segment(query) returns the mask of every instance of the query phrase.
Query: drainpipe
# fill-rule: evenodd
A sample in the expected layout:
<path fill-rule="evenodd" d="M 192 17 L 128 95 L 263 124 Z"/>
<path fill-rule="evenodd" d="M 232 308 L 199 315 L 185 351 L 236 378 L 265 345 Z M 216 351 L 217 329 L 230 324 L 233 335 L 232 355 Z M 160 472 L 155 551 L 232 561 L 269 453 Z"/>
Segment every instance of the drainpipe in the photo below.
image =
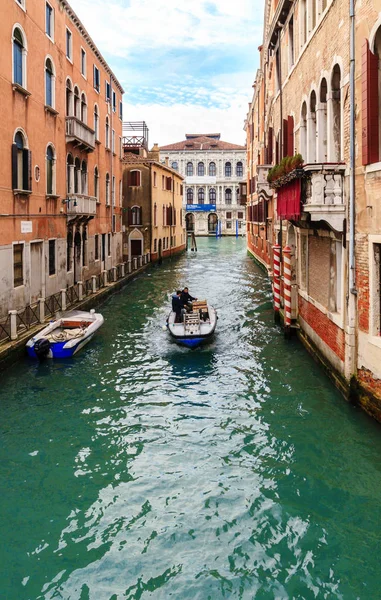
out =
<path fill-rule="evenodd" d="M 347 381 L 350 382 L 353 375 L 355 375 L 357 370 L 356 345 L 356 299 L 357 293 L 355 275 L 355 60 L 355 0 L 350 0 L 350 80 L 349 84 L 350 88 L 350 163 L 349 186 L 349 279 L 348 312 L 348 318 L 346 331 L 345 374 Z"/>
<path fill-rule="evenodd" d="M 349 205 L 350 237 L 349 252 L 350 284 L 350 293 L 356 295 L 357 293 L 355 279 L 355 11 L 354 0 L 350 0 L 350 182 Z"/>

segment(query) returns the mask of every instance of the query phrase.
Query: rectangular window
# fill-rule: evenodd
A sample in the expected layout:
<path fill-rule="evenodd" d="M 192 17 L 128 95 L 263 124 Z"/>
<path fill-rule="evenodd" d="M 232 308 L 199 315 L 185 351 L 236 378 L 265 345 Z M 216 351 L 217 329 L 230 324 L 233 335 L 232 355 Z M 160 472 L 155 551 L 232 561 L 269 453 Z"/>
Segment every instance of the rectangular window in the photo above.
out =
<path fill-rule="evenodd" d="M 24 244 L 14 244 L 13 249 L 13 261 L 14 283 L 14 287 L 18 287 L 24 285 L 23 274 L 23 256 Z"/>
<path fill-rule="evenodd" d="M 112 130 L 112 151 L 115 155 L 115 130 Z"/>
<path fill-rule="evenodd" d="M 162 175 L 162 188 L 164 191 L 165 187 L 165 177 L 166 176 Z"/>
<path fill-rule="evenodd" d="M 116 94 L 114 90 L 112 90 L 112 108 L 113 112 L 116 112 Z"/>
<path fill-rule="evenodd" d="M 100 73 L 98 68 L 94 65 L 94 87 L 99 94 L 100 88 Z"/>
<path fill-rule="evenodd" d="M 121 121 L 123 118 L 123 103 L 121 100 L 119 103 L 119 117 Z"/>
<path fill-rule="evenodd" d="M 238 212 L 238 219 L 243 219 L 243 212 Z"/>
<path fill-rule="evenodd" d="M 82 47 L 81 50 L 81 73 L 85 78 L 86 76 L 86 53 L 84 49 Z"/>
<path fill-rule="evenodd" d="M 112 178 L 112 203 L 114 207 L 115 205 L 115 182 L 116 180 L 114 175 Z"/>
<path fill-rule="evenodd" d="M 229 219 L 233 218 L 232 217 L 232 213 L 231 212 L 227 212 L 226 214 L 226 218 Z"/>
<path fill-rule="evenodd" d="M 106 81 L 105 84 L 105 98 L 108 103 L 110 100 L 110 83 Z"/>
<path fill-rule="evenodd" d="M 153 183 L 154 187 L 157 187 L 157 174 L 158 173 L 154 172 L 154 178 Z"/>
<path fill-rule="evenodd" d="M 289 69 L 291 69 L 294 64 L 294 24 L 293 17 L 290 18 L 288 29 L 288 39 L 289 61 Z"/>
<path fill-rule="evenodd" d="M 140 175 L 141 175 L 140 171 L 135 170 L 130 172 L 130 186 L 140 186 L 141 184 L 141 179 Z"/>
<path fill-rule="evenodd" d="M 55 275 L 56 271 L 56 240 L 49 240 L 49 276 L 54 275 Z"/>
<path fill-rule="evenodd" d="M 99 236 L 97 233 L 94 238 L 95 243 L 95 247 L 94 258 L 95 260 L 99 260 Z"/>
<path fill-rule="evenodd" d="M 52 39 L 54 39 L 54 12 L 52 6 L 48 3 L 46 3 L 46 34 Z"/>
<path fill-rule="evenodd" d="M 119 184 L 119 205 L 122 206 L 122 182 L 120 179 Z"/>
<path fill-rule="evenodd" d="M 154 253 L 158 252 L 157 251 L 157 239 L 154 239 Z"/>
<path fill-rule="evenodd" d="M 66 29 L 66 57 L 70 60 L 72 60 L 72 34 L 70 30 L 68 29 Z"/>
<path fill-rule="evenodd" d="M 226 224 L 226 228 L 228 229 L 232 229 L 232 223 L 231 221 L 227 221 Z"/>
<path fill-rule="evenodd" d="M 108 256 L 112 255 L 111 254 L 111 235 L 112 234 L 108 233 Z"/>

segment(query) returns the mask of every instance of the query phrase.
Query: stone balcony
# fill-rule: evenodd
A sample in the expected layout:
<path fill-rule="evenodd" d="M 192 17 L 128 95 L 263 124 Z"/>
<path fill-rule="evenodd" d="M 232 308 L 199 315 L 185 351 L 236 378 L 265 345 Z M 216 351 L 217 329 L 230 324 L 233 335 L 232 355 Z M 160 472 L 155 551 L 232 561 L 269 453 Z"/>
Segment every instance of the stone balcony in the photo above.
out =
<path fill-rule="evenodd" d="M 66 201 L 67 207 L 67 214 L 69 219 L 79 216 L 96 216 L 97 199 L 94 197 L 82 194 L 69 194 Z"/>
<path fill-rule="evenodd" d="M 270 186 L 267 180 L 268 173 L 272 167 L 271 165 L 257 165 L 257 195 L 263 194 L 268 200 L 273 196 L 274 190 Z"/>
<path fill-rule="evenodd" d="M 306 183 L 305 201 L 303 207 L 303 213 L 309 213 L 312 222 L 320 221 L 324 221 L 337 232 L 343 232 L 346 209 L 344 194 L 344 175 L 346 167 L 344 164 L 310 164 L 304 165 L 304 171 L 308 172 L 309 176 Z"/>
<path fill-rule="evenodd" d="M 66 117 L 66 143 L 72 143 L 80 149 L 85 151 L 90 152 L 94 151 L 95 147 L 95 131 L 93 130 L 77 118 L 73 116 L 68 116 L 70 117 Z"/>

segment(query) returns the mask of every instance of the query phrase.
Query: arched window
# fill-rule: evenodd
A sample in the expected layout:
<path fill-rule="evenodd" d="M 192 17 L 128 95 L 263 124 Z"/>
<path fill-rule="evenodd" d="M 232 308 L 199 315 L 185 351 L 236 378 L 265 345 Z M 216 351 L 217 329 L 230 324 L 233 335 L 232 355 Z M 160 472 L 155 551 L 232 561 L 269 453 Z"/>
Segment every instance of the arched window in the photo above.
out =
<path fill-rule="evenodd" d="M 199 162 L 197 172 L 198 176 L 204 176 L 205 174 L 205 169 L 204 164 L 203 162 Z"/>
<path fill-rule="evenodd" d="M 212 163 L 209 163 L 209 176 L 216 176 L 216 164 L 214 162 L 210 162 Z"/>
<path fill-rule="evenodd" d="M 16 27 L 13 32 L 13 82 L 25 88 L 26 88 L 26 48 L 25 39 L 24 35 L 19 27 Z"/>
<path fill-rule="evenodd" d="M 153 219 L 154 223 L 153 223 L 156 228 L 157 224 L 157 205 L 155 202 L 154 207 L 154 217 Z"/>
<path fill-rule="evenodd" d="M 239 203 L 240 197 L 240 191 L 238 186 L 236 189 L 236 199 L 237 203 Z"/>
<path fill-rule="evenodd" d="M 177 161 L 173 161 L 171 165 L 172 169 L 177 170 L 178 170 L 178 163 Z"/>
<path fill-rule="evenodd" d="M 209 203 L 212 204 L 216 204 L 216 192 L 215 188 L 210 188 L 209 191 Z"/>
<path fill-rule="evenodd" d="M 86 124 L 87 124 L 87 104 L 86 97 L 84 93 L 82 93 L 81 98 L 81 121 Z"/>
<path fill-rule="evenodd" d="M 232 190 L 230 188 L 226 188 L 228 189 L 225 189 L 225 202 L 227 205 L 231 205 L 232 201 Z"/>
<path fill-rule="evenodd" d="M 316 95 L 315 91 L 312 91 L 310 96 L 309 113 L 309 117 L 307 125 L 307 136 L 308 140 L 307 155 L 307 161 L 312 163 L 316 161 Z"/>
<path fill-rule="evenodd" d="M 55 156 L 53 147 L 50 144 L 47 148 L 46 159 L 46 189 L 47 195 L 53 195 L 55 192 Z"/>
<path fill-rule="evenodd" d="M 337 64 L 333 68 L 331 83 L 331 125 L 330 129 L 331 133 L 331 151 L 330 162 L 337 162 L 341 160 L 341 137 L 342 127 L 341 104 L 341 71 L 339 65 Z"/>
<path fill-rule="evenodd" d="M 110 177 L 109 173 L 106 173 L 105 185 L 106 201 L 106 206 L 109 206 L 110 204 Z"/>
<path fill-rule="evenodd" d="M 193 204 L 194 197 L 193 193 L 193 189 L 192 188 L 188 188 L 187 191 L 187 204 Z"/>
<path fill-rule="evenodd" d="M 230 162 L 226 162 L 225 165 L 225 177 L 231 177 L 232 173 L 232 167 Z"/>
<path fill-rule="evenodd" d="M 299 150 L 301 155 L 304 160 L 306 160 L 307 152 L 307 105 L 304 101 L 301 110 L 299 140 Z"/>
<path fill-rule="evenodd" d="M 74 116 L 79 119 L 80 119 L 80 99 L 79 90 L 77 86 L 75 86 L 74 89 Z"/>
<path fill-rule="evenodd" d="M 190 162 L 187 163 L 186 171 L 186 175 L 189 176 L 193 176 L 193 164 Z"/>
<path fill-rule="evenodd" d="M 82 161 L 81 170 L 81 193 L 85 195 L 87 195 L 88 191 L 87 178 L 87 164 L 85 160 Z"/>
<path fill-rule="evenodd" d="M 199 188 L 198 191 L 198 204 L 204 204 L 205 198 L 205 192 L 204 188 Z"/>
<path fill-rule="evenodd" d="M 95 104 L 94 107 L 94 124 L 95 140 L 99 140 L 99 113 L 97 104 Z"/>
<path fill-rule="evenodd" d="M 327 161 L 327 82 L 325 78 L 323 78 L 320 87 L 320 107 L 318 111 L 317 125 L 318 129 L 317 135 L 318 149 L 318 161 L 323 163 Z"/>
<path fill-rule="evenodd" d="M 94 196 L 99 203 L 99 173 L 98 168 L 99 167 L 95 166 L 94 171 Z"/>
<path fill-rule="evenodd" d="M 105 131 L 105 147 L 108 148 L 110 147 L 110 131 L 109 120 L 108 116 L 106 116 Z"/>
<path fill-rule="evenodd" d="M 79 158 L 75 158 L 74 169 L 74 193 L 77 194 L 81 193 L 80 185 L 80 181 L 81 167 Z"/>
<path fill-rule="evenodd" d="M 55 104 L 55 80 L 54 69 L 53 64 L 50 58 L 47 58 L 45 64 L 45 102 L 46 106 L 50 106 L 50 107 L 54 108 Z"/>
<path fill-rule="evenodd" d="M 16 131 L 14 138 L 14 142 L 12 146 L 12 185 L 13 189 L 29 191 L 32 185 L 31 178 L 31 153 L 27 148 L 27 143 L 22 131 Z"/>
<path fill-rule="evenodd" d="M 236 174 L 238 177 L 242 177 L 243 175 L 243 164 L 240 160 L 236 165 Z"/>
<path fill-rule="evenodd" d="M 141 207 L 137 206 L 133 206 L 131 209 L 131 220 L 130 225 L 141 225 L 142 223 L 142 211 Z"/>
<path fill-rule="evenodd" d="M 71 116 L 74 114 L 73 97 L 73 93 L 72 84 L 70 80 L 71 79 L 67 79 L 66 84 L 66 116 Z"/>
<path fill-rule="evenodd" d="M 73 178 L 74 172 L 74 163 L 73 156 L 69 153 L 67 157 L 67 192 L 68 194 L 72 194 L 74 190 L 74 182 Z"/>

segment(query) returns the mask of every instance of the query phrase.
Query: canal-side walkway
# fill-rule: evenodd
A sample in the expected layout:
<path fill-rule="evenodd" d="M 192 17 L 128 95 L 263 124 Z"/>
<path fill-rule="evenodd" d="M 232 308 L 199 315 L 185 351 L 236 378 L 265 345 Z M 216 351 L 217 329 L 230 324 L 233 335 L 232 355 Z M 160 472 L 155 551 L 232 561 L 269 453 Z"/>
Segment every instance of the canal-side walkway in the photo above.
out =
<path fill-rule="evenodd" d="M 67 310 L 89 310 L 98 306 L 111 294 L 118 292 L 130 281 L 147 268 L 150 263 L 148 255 L 144 255 L 106 271 L 83 282 L 79 282 L 47 298 L 43 298 L 22 310 L 10 310 L 7 319 L 0 321 L 0 371 L 20 359 L 25 353 L 25 346 L 27 341 L 47 325 L 48 320 Z"/>

